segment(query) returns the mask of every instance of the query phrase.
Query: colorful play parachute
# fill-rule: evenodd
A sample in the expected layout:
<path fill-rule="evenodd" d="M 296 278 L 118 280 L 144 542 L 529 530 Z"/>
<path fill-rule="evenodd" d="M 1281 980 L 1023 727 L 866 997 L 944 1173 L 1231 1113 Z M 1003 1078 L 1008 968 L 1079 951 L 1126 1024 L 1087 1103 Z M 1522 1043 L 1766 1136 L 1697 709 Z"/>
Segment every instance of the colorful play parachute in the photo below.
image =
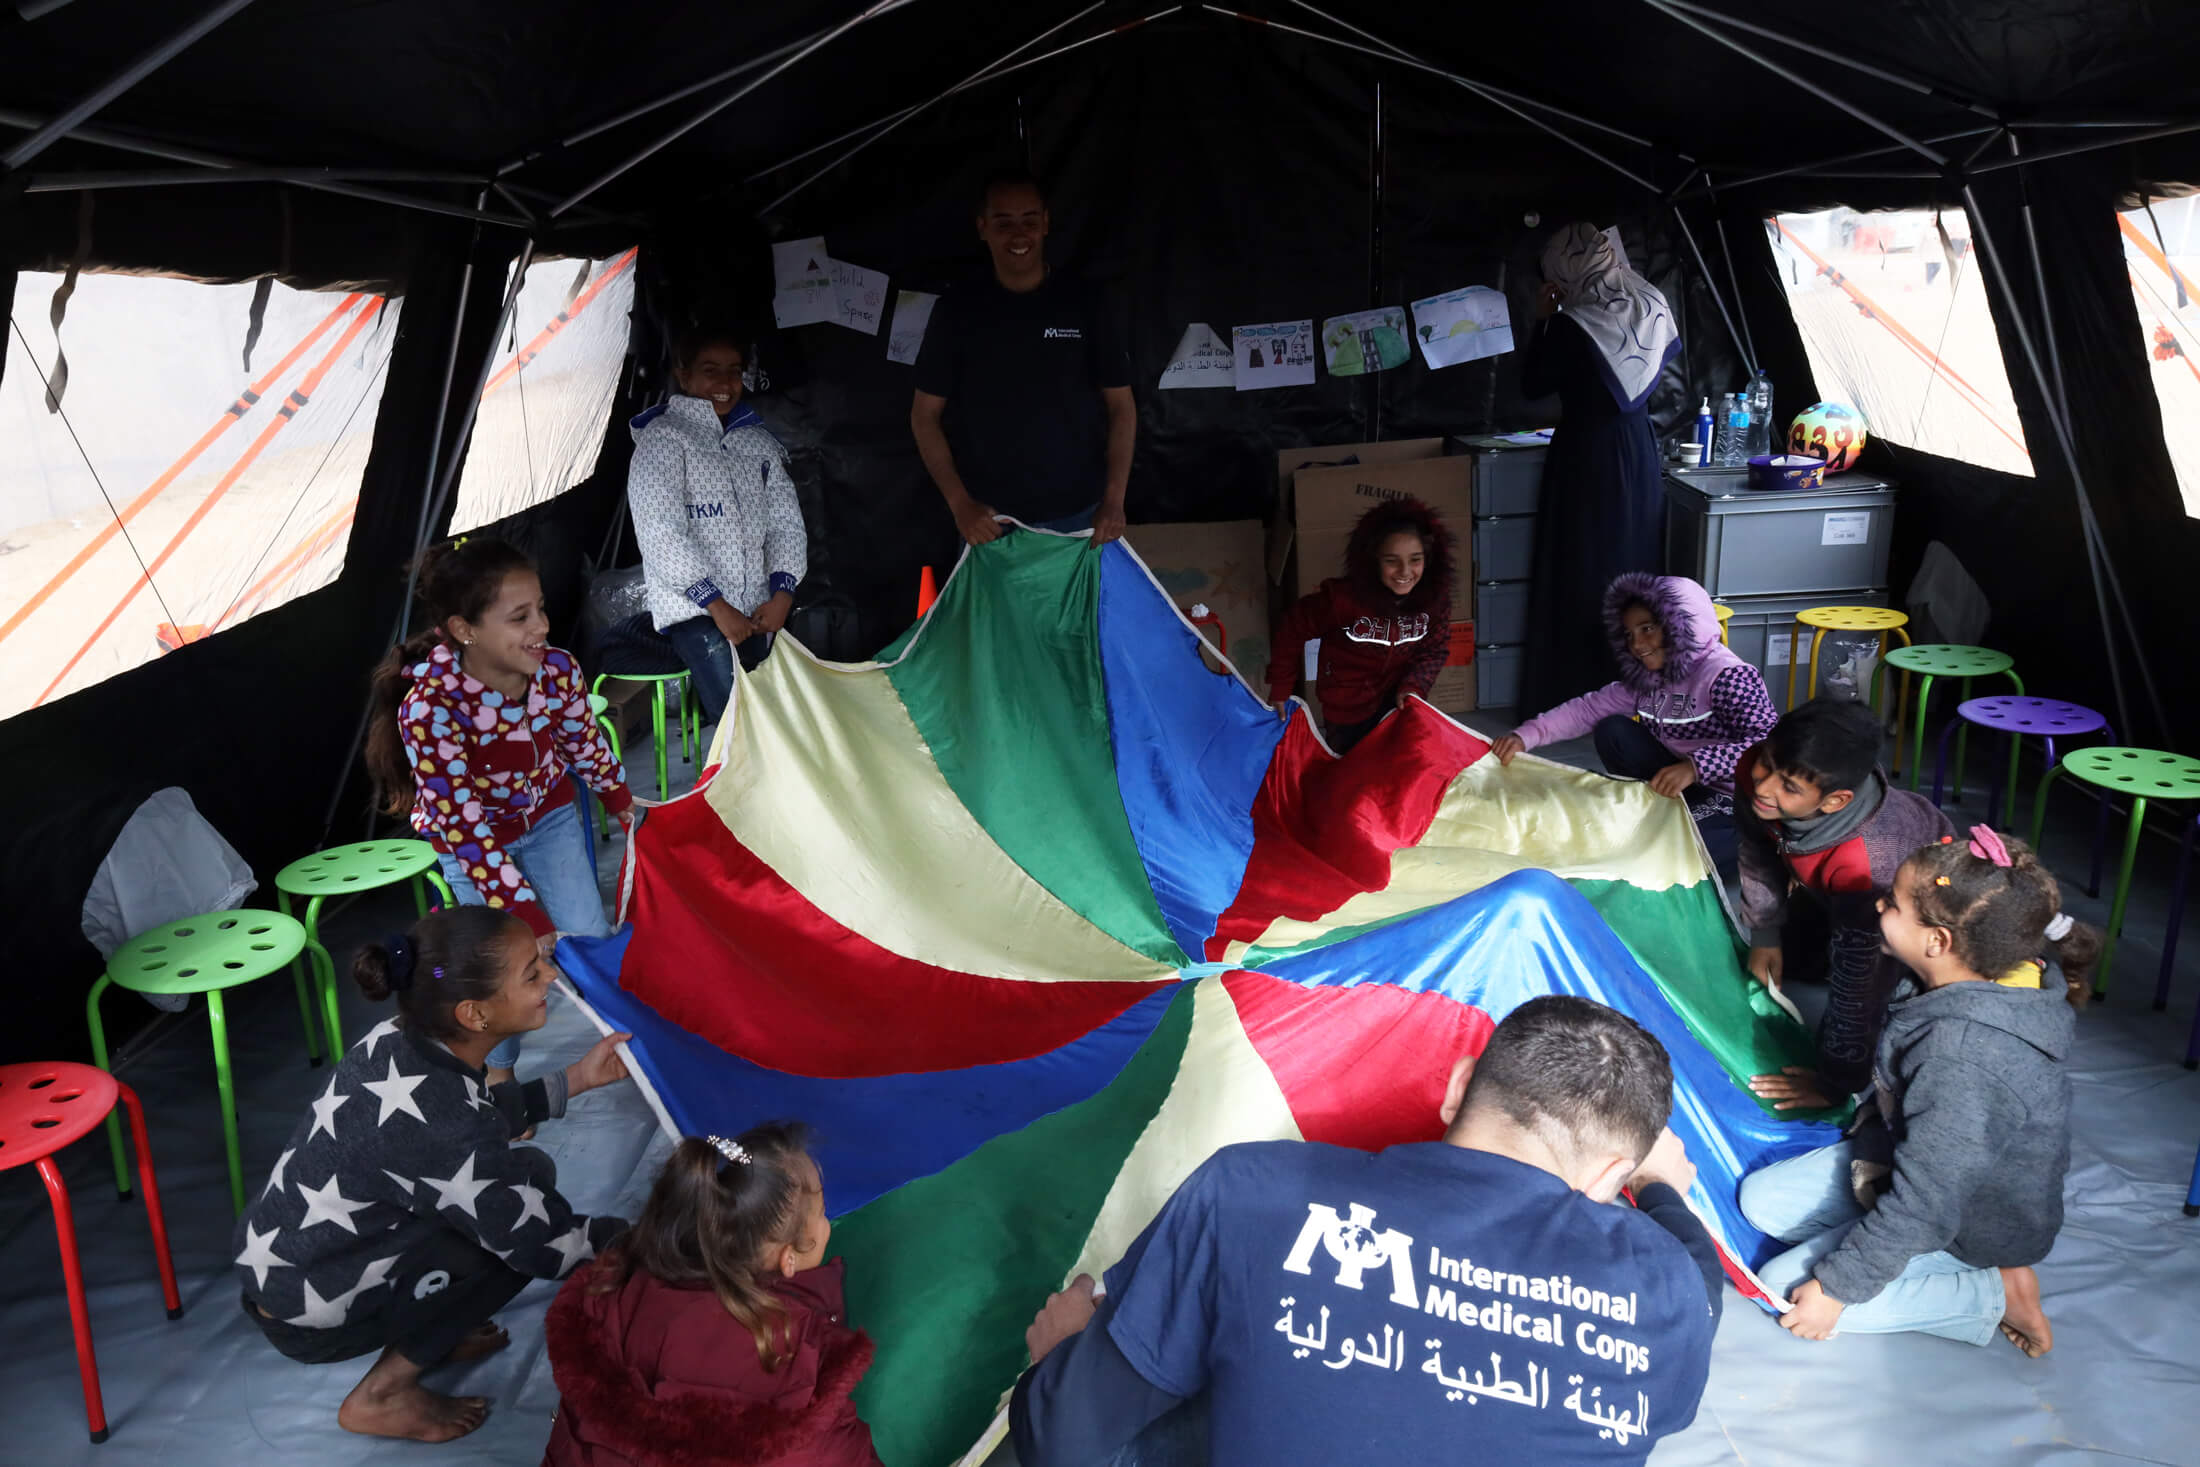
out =
<path fill-rule="evenodd" d="M 1480 737 L 1416 701 L 1338 760 L 1294 703 L 1286 716 L 1202 661 L 1198 638 L 1127 546 L 1021 531 L 966 555 L 924 623 L 879 663 L 823 664 L 789 641 L 739 686 L 699 791 L 649 814 L 624 877 L 628 932 L 563 948 L 568 973 L 601 1022 L 632 1031 L 640 1071 L 670 1128 L 698 1135 L 788 1116 L 813 1123 L 852 1314 L 879 1346 L 858 1401 L 892 1467 L 940 1467 L 980 1442 L 1025 1360 L 1023 1329 L 1052 1288 L 1113 1263 L 1185 1175 L 1222 1144 L 1289 1137 L 1369 1148 L 1434 1137 L 1445 1071 L 1520 1002 L 1547 993 L 1583 994 L 1628 1012 L 1664 1042 L 1676 1067 L 1675 1126 L 1701 1169 L 1692 1202 L 1719 1234 L 1738 1285 L 1767 1250 L 1733 1205 L 1738 1177 L 1762 1163 L 1832 1140 L 1827 1124 L 1774 1118 L 1738 1079 L 1810 1058 L 1807 1035 L 1741 970 L 1736 940 L 1682 804 L 1628 784 L 1525 756 L 1501 769 Z"/>

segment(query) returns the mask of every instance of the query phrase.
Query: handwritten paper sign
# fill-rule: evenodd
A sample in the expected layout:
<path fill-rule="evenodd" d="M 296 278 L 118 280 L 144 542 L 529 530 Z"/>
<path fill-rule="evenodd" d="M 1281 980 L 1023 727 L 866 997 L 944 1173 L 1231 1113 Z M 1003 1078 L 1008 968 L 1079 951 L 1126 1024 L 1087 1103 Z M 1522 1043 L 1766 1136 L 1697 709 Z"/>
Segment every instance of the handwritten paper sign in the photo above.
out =
<path fill-rule="evenodd" d="M 877 335 L 883 323 L 888 281 L 886 274 L 839 260 L 833 260 L 831 264 L 835 308 L 831 319 L 838 324 L 866 334 Z"/>
<path fill-rule="evenodd" d="M 1332 376 L 1363 375 L 1404 365 L 1410 358 L 1404 309 L 1387 307 L 1330 318 L 1323 322 L 1322 340 L 1325 363 Z"/>
<path fill-rule="evenodd" d="M 1186 327 L 1169 362 L 1162 373 L 1158 385 L 1160 390 L 1199 388 L 1227 388 L 1235 386 L 1235 363 L 1231 348 L 1207 323 L 1194 323 Z"/>
<path fill-rule="evenodd" d="M 1415 334 L 1428 367 L 1436 369 L 1510 352 L 1515 346 L 1506 296 L 1489 287 L 1471 286 L 1412 302 Z"/>
<path fill-rule="evenodd" d="M 936 294 L 918 291 L 904 290 L 898 293 L 887 353 L 889 361 L 913 366 L 917 361 L 933 307 L 939 298 Z"/>
<path fill-rule="evenodd" d="M 776 324 L 782 329 L 834 319 L 837 310 L 831 261 L 822 236 L 778 243 L 772 246 L 775 276 L 774 312 Z"/>
<path fill-rule="evenodd" d="M 1240 391 L 1313 384 L 1315 379 L 1313 320 L 1304 320 L 1233 327 L 1234 385 Z"/>

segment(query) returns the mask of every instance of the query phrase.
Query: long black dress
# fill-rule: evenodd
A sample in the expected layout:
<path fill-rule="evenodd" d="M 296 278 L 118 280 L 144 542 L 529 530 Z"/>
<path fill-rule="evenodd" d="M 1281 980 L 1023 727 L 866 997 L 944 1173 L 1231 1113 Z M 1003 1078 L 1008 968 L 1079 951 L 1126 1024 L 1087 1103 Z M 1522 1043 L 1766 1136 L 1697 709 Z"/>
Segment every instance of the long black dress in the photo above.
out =
<path fill-rule="evenodd" d="M 1619 401 L 1607 371 L 1587 334 L 1561 314 L 1541 323 L 1523 359 L 1523 391 L 1532 398 L 1558 394 L 1564 413 L 1548 450 L 1536 528 L 1526 656 L 1522 675 L 1520 713 L 1531 715 L 1613 680 L 1616 668 L 1600 610 L 1604 589 L 1622 571 L 1662 571 L 1663 496 L 1660 459 L 1645 399 L 1630 406 Z"/>

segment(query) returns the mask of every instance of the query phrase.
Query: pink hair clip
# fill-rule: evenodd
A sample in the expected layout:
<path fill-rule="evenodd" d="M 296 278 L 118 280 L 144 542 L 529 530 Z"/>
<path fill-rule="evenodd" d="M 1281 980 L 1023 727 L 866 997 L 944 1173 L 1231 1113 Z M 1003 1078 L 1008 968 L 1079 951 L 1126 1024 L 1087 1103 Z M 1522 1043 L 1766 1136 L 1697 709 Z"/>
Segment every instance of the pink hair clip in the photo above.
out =
<path fill-rule="evenodd" d="M 1988 860 L 1998 868 L 2010 868 L 2012 860 L 2001 837 L 1986 825 L 1972 826 L 1968 848 L 1971 854 L 1979 858 Z"/>

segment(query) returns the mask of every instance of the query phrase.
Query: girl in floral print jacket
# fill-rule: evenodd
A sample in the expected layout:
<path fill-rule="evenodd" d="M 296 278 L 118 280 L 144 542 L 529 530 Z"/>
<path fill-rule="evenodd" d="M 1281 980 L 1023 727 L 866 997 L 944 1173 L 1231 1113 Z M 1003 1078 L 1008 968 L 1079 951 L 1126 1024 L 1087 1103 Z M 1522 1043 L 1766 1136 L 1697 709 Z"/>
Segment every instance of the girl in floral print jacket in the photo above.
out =
<path fill-rule="evenodd" d="M 603 937 L 610 932 L 595 874 L 591 841 L 567 774 L 578 775 L 622 821 L 632 821 L 634 804 L 621 768 L 590 711 L 581 672 L 571 654 L 547 645 L 548 626 L 539 579 L 527 557 L 503 541 L 473 538 L 428 552 L 419 569 L 420 597 L 431 619 L 429 629 L 391 651 L 378 669 L 366 758 L 386 814 L 408 816 L 413 829 L 437 850 L 446 879 L 460 903 L 510 910 L 542 938 L 557 933 Z M 517 1037 L 489 1057 L 493 1079 L 509 1079 L 518 1051 Z"/>

